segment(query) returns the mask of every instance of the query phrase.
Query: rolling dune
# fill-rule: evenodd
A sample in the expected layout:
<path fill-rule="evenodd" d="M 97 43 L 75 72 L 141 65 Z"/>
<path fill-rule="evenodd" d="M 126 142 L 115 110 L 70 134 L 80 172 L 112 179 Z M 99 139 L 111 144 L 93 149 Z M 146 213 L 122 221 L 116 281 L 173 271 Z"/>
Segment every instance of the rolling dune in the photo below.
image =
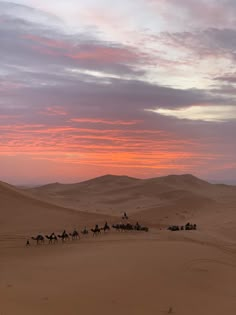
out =
<path fill-rule="evenodd" d="M 236 239 L 235 186 L 213 185 L 188 175 L 143 180 L 124 177 L 106 176 L 78 184 L 64 185 L 58 183 L 27 190 L 19 189 L 5 183 L 0 183 L 1 210 L 0 215 L 0 315 L 49 315 L 106 314 L 143 315 L 148 314 L 211 315 L 236 314 L 235 284 L 236 280 Z M 131 217 L 131 222 L 137 221 L 150 227 L 150 232 L 119 232 L 113 231 L 94 237 L 91 234 L 76 241 L 59 242 L 53 245 L 46 243 L 38 246 L 32 243 L 30 247 L 25 247 L 25 240 L 33 234 L 56 232 L 61 232 L 64 228 L 71 230 L 75 227 L 79 229 L 96 224 L 103 224 L 106 220 L 110 223 L 121 221 L 120 215 L 125 209 Z M 165 230 L 168 224 L 183 224 L 190 220 L 198 225 L 197 231 L 185 231 L 173 232 Z"/>
<path fill-rule="evenodd" d="M 147 222 L 156 226 L 166 224 L 174 223 L 179 224 L 189 220 L 201 220 L 201 216 L 206 217 L 220 211 L 227 217 L 228 209 L 232 208 L 236 202 L 236 187 L 232 186 L 212 184 L 188 174 L 184 175 L 172 175 L 164 177 L 154 178 L 141 180 L 124 176 L 117 176 L 107 175 L 84 182 L 75 184 L 64 185 L 56 183 L 28 190 L 26 191 L 34 196 L 58 205 L 90 213 L 98 213 L 117 216 L 121 216 L 124 211 L 128 212 L 130 216 L 136 219 L 141 218 Z M 231 216 L 231 209 L 229 211 Z"/>

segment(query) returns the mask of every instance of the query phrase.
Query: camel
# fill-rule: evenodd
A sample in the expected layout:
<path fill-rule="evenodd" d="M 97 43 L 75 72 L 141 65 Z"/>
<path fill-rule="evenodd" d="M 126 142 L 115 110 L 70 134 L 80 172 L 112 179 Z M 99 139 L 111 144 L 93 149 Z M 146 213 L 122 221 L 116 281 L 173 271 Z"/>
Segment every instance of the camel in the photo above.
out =
<path fill-rule="evenodd" d="M 168 229 L 168 230 L 173 231 L 179 231 L 180 230 L 179 226 L 175 225 L 171 225 L 173 226 L 169 226 Z"/>
<path fill-rule="evenodd" d="M 140 230 L 141 226 L 137 221 L 135 225 L 135 230 Z"/>
<path fill-rule="evenodd" d="M 196 230 L 197 229 L 197 225 L 195 224 L 191 224 L 188 222 L 185 226 L 185 230 Z"/>
<path fill-rule="evenodd" d="M 63 243 L 65 240 L 69 240 L 69 235 L 70 234 L 66 233 L 65 229 L 61 235 L 58 235 L 58 237 L 62 239 Z"/>
<path fill-rule="evenodd" d="M 39 243 L 44 243 L 44 236 L 39 234 L 40 235 L 38 235 L 35 237 L 30 237 L 37 242 L 37 245 L 41 244 Z"/>
<path fill-rule="evenodd" d="M 108 230 L 109 232 L 110 228 L 107 222 L 105 222 L 105 224 L 103 228 L 100 229 L 104 231 L 105 234 L 106 230 Z"/>
<path fill-rule="evenodd" d="M 80 239 L 79 232 L 78 232 L 75 230 L 71 233 L 68 234 L 72 237 L 72 240 Z"/>
<path fill-rule="evenodd" d="M 91 229 L 92 233 L 93 231 L 93 236 L 94 236 L 101 233 L 101 228 L 99 228 L 97 224 L 96 224 L 94 229 Z"/>
<path fill-rule="evenodd" d="M 148 232 L 149 230 L 149 228 L 144 226 L 143 227 L 141 226 L 139 230 L 142 231 Z"/>
<path fill-rule="evenodd" d="M 48 236 L 49 235 L 45 235 L 45 237 L 49 240 L 49 244 L 55 243 L 54 244 L 58 241 L 57 237 L 54 232 L 52 234 Z"/>
<path fill-rule="evenodd" d="M 113 224 L 112 227 L 113 228 L 116 230 L 120 231 L 121 227 L 120 228 L 120 224 Z"/>
<path fill-rule="evenodd" d="M 84 229 L 80 232 L 84 235 L 87 235 L 89 232 L 87 228 L 85 226 Z"/>

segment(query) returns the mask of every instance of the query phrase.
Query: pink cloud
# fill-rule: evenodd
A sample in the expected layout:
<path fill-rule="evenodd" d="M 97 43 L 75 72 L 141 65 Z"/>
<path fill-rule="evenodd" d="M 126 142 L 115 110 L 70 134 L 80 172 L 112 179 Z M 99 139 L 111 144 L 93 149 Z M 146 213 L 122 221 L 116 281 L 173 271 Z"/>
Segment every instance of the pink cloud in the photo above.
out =
<path fill-rule="evenodd" d="M 25 39 L 31 41 L 35 44 L 32 47 L 33 49 L 38 51 L 43 54 L 59 56 L 62 56 L 77 60 L 100 61 L 108 63 L 117 62 L 117 63 L 130 62 L 134 62 L 138 61 L 139 57 L 134 51 L 127 47 L 109 46 L 104 43 L 104 45 L 100 43 L 96 44 L 97 43 L 90 44 L 82 43 L 78 45 L 75 45 L 71 42 L 61 41 L 49 38 L 28 34 L 22 37 Z"/>
<path fill-rule="evenodd" d="M 132 62 L 137 61 L 138 57 L 136 54 L 128 50 L 129 49 L 114 47 L 105 47 L 93 46 L 95 47 L 87 46 L 83 47 L 81 51 L 67 54 L 65 55 L 73 59 L 91 60 L 92 62 L 93 60 L 100 61 L 98 60 L 105 62 Z"/>
<path fill-rule="evenodd" d="M 55 106 L 51 107 L 47 107 L 46 110 L 38 112 L 41 114 L 48 116 L 66 116 L 67 114 L 67 112 L 62 108 L 58 106 Z"/>

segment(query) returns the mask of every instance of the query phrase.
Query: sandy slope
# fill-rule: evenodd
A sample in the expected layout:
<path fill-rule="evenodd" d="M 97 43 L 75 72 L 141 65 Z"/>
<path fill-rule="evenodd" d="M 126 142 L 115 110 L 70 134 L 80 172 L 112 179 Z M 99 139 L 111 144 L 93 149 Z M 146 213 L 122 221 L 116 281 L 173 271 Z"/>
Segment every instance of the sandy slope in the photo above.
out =
<path fill-rule="evenodd" d="M 6 241 L 11 242 L 15 240 L 22 239 L 22 243 L 27 238 L 33 235 L 41 233 L 46 234 L 53 232 L 59 233 L 65 229 L 71 230 L 74 228 L 81 229 L 86 225 L 91 227 L 96 223 L 103 223 L 107 220 L 113 220 L 110 216 L 97 215 L 63 208 L 43 201 L 37 200 L 12 186 L 5 183 L 0 182 L 0 198 L 1 202 L 0 215 L 0 242 L 5 244 Z"/>
<path fill-rule="evenodd" d="M 180 177 L 169 177 L 142 181 L 125 177 L 116 178 L 113 186 L 113 177 L 105 177 L 84 183 L 63 187 L 59 184 L 38 188 L 44 191 L 51 190 L 59 203 L 60 196 L 65 196 L 65 190 L 72 200 L 78 194 L 91 203 L 91 210 L 102 197 L 103 211 L 112 214 L 119 214 L 120 207 L 127 203 L 131 210 L 131 221 L 137 220 L 152 227 L 149 233 L 142 232 L 120 233 L 113 231 L 105 235 L 84 237 L 79 241 L 37 246 L 33 244 L 28 248 L 24 247 L 26 237 L 36 233 L 60 232 L 64 229 L 81 228 L 85 225 L 90 226 L 96 223 L 102 224 L 106 220 L 113 223 L 121 219 L 116 217 L 63 208 L 35 198 L 31 192 L 19 190 L 4 183 L 0 183 L 0 315 L 45 315 L 104 314 L 145 315 L 168 314 L 219 315 L 236 313 L 236 297 L 235 293 L 236 273 L 236 236 L 235 187 L 216 185 L 212 185 L 188 175 Z M 159 227 L 173 223 L 185 223 L 189 218 L 198 224 L 198 231 L 169 232 Z M 120 203 L 116 200 L 126 195 L 127 200 Z M 140 202 L 137 210 L 135 202 Z"/>
<path fill-rule="evenodd" d="M 204 244 L 199 240 L 195 242 L 184 240 L 184 234 L 170 234 L 166 232 L 159 234 L 153 232 L 149 234 L 112 234 L 64 245 L 44 246 L 29 248 L 20 248 L 13 250 L 5 249 L 0 264 L 0 314 L 9 315 L 15 314 L 22 315 L 43 315 L 110 314 L 141 314 L 168 314 L 168 309 L 172 308 L 173 314 L 186 315 L 210 315 L 235 314 L 236 310 L 235 286 L 236 274 L 236 256 L 231 251 Z"/>

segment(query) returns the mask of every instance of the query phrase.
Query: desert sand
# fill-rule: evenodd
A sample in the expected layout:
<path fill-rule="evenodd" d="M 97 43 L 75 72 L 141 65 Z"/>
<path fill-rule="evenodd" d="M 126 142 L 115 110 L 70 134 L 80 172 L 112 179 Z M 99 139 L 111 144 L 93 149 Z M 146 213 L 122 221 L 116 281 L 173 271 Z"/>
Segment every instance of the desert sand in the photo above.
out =
<path fill-rule="evenodd" d="M 182 314 L 222 315 L 236 313 L 236 186 L 210 184 L 191 175 L 170 176 L 145 180 L 109 175 L 78 184 L 65 185 L 57 183 L 31 189 L 20 189 L 5 183 L 0 183 L 1 208 L 0 213 L 0 315 L 16 315 L 42 314 L 46 315 L 103 314 Z M 122 211 L 127 211 L 131 223 L 138 221 L 150 228 L 149 232 L 132 231 L 128 232 L 117 232 L 113 230 L 94 237 L 91 234 L 75 241 L 68 241 L 64 243 L 37 245 L 31 240 L 31 247 L 25 247 L 25 240 L 36 234 L 60 233 L 65 229 L 71 232 L 74 228 L 81 230 L 84 226 L 91 227 L 95 224 L 103 225 L 106 220 L 109 224 L 121 222 Z M 199 228 L 195 231 L 183 231 L 175 232 L 167 231 L 166 227 L 171 224 L 184 224 L 189 221 L 196 223 Z"/>

